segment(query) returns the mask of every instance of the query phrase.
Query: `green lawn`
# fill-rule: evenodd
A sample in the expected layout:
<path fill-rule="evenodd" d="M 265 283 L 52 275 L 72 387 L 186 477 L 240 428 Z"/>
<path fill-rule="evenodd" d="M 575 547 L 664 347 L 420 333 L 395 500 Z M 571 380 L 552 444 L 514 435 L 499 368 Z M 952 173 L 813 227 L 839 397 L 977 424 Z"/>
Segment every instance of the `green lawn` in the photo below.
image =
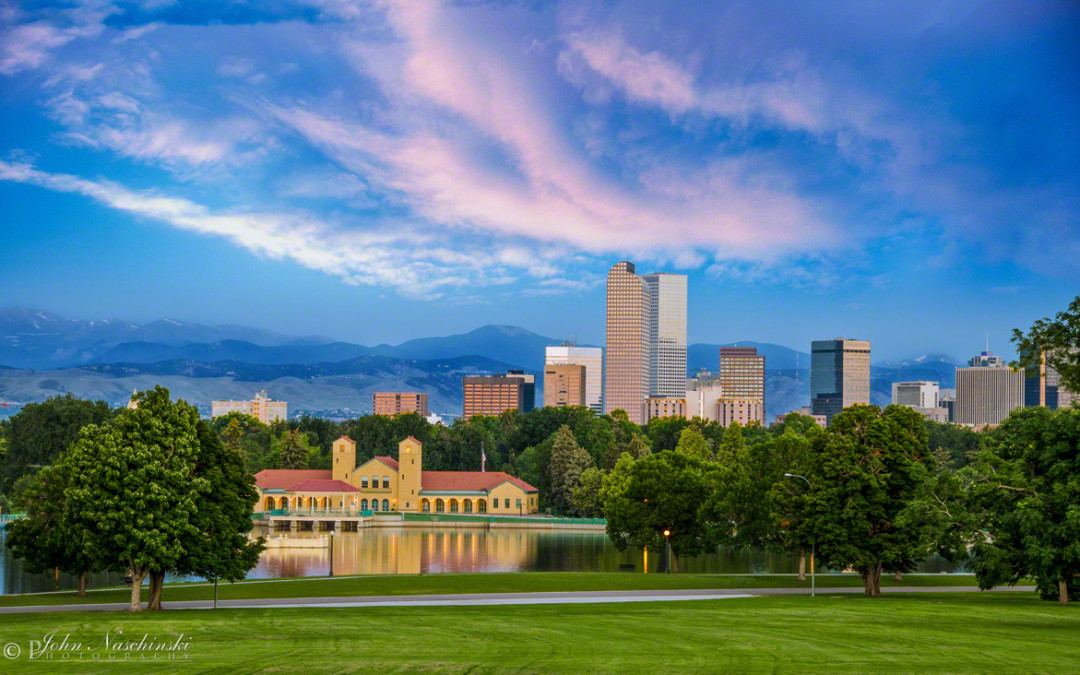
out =
<path fill-rule="evenodd" d="M 65 613 L 4 616 L 0 625 L 0 644 L 15 643 L 23 652 L 16 660 L 0 660 L 2 672 L 161 672 L 450 673 L 496 673 L 887 672 L 1076 672 L 1080 667 L 1080 608 L 1041 601 L 1032 594 L 962 594 L 899 595 L 870 599 L 859 596 L 782 596 L 724 600 L 590 605 L 249 610 L 189 610 L 137 615 L 118 613 Z M 138 640 L 145 634 L 159 640 L 190 639 L 188 661 L 77 661 L 77 654 L 67 663 L 30 662 L 28 645 L 51 631 L 85 645 L 98 645 L 107 632 Z"/>
<path fill-rule="evenodd" d="M 471 574 L 396 575 L 255 581 L 219 584 L 219 599 L 283 598 L 300 597 L 519 592 L 682 589 L 810 587 L 810 581 L 799 582 L 794 575 L 738 575 L 590 573 L 549 572 L 519 573 Z M 130 596 L 129 589 L 90 591 L 86 598 L 78 598 L 72 590 L 43 594 L 0 596 L 0 606 L 118 602 L 127 602 Z M 913 586 L 976 585 L 973 577 L 968 575 L 907 575 L 899 585 L 890 577 L 882 579 L 883 588 L 898 585 Z M 204 584 L 174 584 L 165 587 L 163 602 L 183 600 L 211 600 L 214 587 Z M 818 575 L 818 587 L 839 587 L 862 586 L 861 577 L 851 574 Z"/>

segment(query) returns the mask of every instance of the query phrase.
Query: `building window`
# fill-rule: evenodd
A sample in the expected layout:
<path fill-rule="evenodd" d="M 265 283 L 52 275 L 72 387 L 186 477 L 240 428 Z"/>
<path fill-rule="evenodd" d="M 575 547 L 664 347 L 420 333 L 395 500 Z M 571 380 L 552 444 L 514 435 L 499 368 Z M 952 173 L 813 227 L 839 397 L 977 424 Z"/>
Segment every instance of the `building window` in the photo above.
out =
<path fill-rule="evenodd" d="M 441 499 L 436 499 L 436 512 L 441 513 L 445 511 L 445 502 Z"/>
<path fill-rule="evenodd" d="M 390 485 L 389 477 L 387 476 L 383 476 L 382 479 L 382 488 L 385 489 L 389 489 Z"/>
<path fill-rule="evenodd" d="M 472 513 L 472 501 L 467 499 L 463 501 L 463 509 L 464 513 Z"/>
<path fill-rule="evenodd" d="M 369 509 L 369 504 L 367 499 L 363 499 L 361 502 L 361 510 L 365 511 Z"/>
<path fill-rule="evenodd" d="M 374 513 L 379 511 L 379 504 L 377 499 L 373 499 L 371 503 L 371 509 Z"/>
<path fill-rule="evenodd" d="M 480 499 L 478 502 L 478 513 L 487 513 L 487 507 L 486 500 Z"/>
<path fill-rule="evenodd" d="M 510 508 L 510 500 L 509 498 L 505 498 L 505 500 L 504 504 L 505 508 Z"/>
<path fill-rule="evenodd" d="M 516 500 L 516 505 L 519 511 L 522 505 L 521 499 L 520 498 Z"/>
<path fill-rule="evenodd" d="M 361 480 L 361 485 L 362 489 L 367 489 L 369 486 L 369 477 L 367 476 L 363 476 Z"/>
<path fill-rule="evenodd" d="M 386 512 L 390 510 L 390 505 L 388 500 L 384 499 L 383 501 L 382 499 L 382 509 L 385 513 Z"/>

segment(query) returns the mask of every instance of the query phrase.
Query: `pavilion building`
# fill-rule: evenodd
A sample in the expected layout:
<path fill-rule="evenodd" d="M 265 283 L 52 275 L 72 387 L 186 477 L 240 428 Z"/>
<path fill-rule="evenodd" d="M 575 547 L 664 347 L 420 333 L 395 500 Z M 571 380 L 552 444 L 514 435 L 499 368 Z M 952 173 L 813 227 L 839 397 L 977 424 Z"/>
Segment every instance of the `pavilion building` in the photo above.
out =
<path fill-rule="evenodd" d="M 333 443 L 333 468 L 326 470 L 263 470 L 255 475 L 259 499 L 255 507 L 256 512 L 281 510 L 294 511 L 353 511 L 521 515 L 538 512 L 538 489 L 504 472 L 468 471 L 423 471 L 422 466 L 422 444 L 411 436 L 399 443 L 398 458 L 376 456 L 357 466 L 355 442 L 343 435 Z"/>

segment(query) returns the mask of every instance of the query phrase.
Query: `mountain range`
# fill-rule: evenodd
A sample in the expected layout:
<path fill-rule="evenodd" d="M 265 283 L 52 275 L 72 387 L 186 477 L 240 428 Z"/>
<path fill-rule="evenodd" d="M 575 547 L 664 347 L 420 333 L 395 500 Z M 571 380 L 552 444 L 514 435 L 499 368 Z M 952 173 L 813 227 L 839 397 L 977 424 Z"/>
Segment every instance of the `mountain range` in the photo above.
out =
<path fill-rule="evenodd" d="M 484 326 L 464 334 L 414 339 L 395 345 L 362 346 L 315 335 L 299 337 L 237 325 L 209 326 L 164 318 L 142 326 L 123 320 L 82 321 L 30 309 L 0 309 L 0 401 L 29 402 L 67 391 L 119 405 L 125 403 L 132 389 L 161 384 L 208 412 L 210 399 L 247 399 L 258 389 L 266 389 L 274 399 L 289 401 L 290 412 L 346 410 L 368 412 L 373 390 L 417 390 L 427 392 L 433 412 L 456 415 L 461 405 L 460 376 L 519 368 L 536 375 L 539 400 L 545 347 L 562 342 L 515 326 Z M 767 359 L 767 410 L 771 416 L 809 404 L 809 354 L 771 343 L 743 341 L 726 345 L 694 343 L 687 350 L 688 374 L 718 368 L 720 346 L 756 347 Z M 873 402 L 889 403 L 893 381 L 926 379 L 941 382 L 943 387 L 953 387 L 955 361 L 940 355 L 928 355 L 902 362 L 877 364 L 871 369 Z"/>

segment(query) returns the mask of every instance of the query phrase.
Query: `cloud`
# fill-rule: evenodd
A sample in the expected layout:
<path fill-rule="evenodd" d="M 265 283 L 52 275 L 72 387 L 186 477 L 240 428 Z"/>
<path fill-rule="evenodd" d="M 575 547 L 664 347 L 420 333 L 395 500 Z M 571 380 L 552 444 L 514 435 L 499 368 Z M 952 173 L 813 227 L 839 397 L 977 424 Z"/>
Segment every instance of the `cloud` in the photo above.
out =
<path fill-rule="evenodd" d="M 493 249 L 483 245 L 467 245 L 450 248 L 437 244 L 434 237 L 407 226 L 379 231 L 358 231 L 302 213 L 274 213 L 215 211 L 195 202 L 154 192 L 134 191 L 112 182 L 93 181 L 70 175 L 43 172 L 30 165 L 0 161 L 0 180 L 37 186 L 59 192 L 82 194 L 114 209 L 201 234 L 221 237 L 258 255 L 280 260 L 289 259 L 305 267 L 340 277 L 349 284 L 389 286 L 406 295 L 433 299 L 443 297 L 447 289 L 507 284 L 517 276 L 504 270 L 510 266 L 528 267 L 528 261 L 519 259 L 515 250 Z"/>

